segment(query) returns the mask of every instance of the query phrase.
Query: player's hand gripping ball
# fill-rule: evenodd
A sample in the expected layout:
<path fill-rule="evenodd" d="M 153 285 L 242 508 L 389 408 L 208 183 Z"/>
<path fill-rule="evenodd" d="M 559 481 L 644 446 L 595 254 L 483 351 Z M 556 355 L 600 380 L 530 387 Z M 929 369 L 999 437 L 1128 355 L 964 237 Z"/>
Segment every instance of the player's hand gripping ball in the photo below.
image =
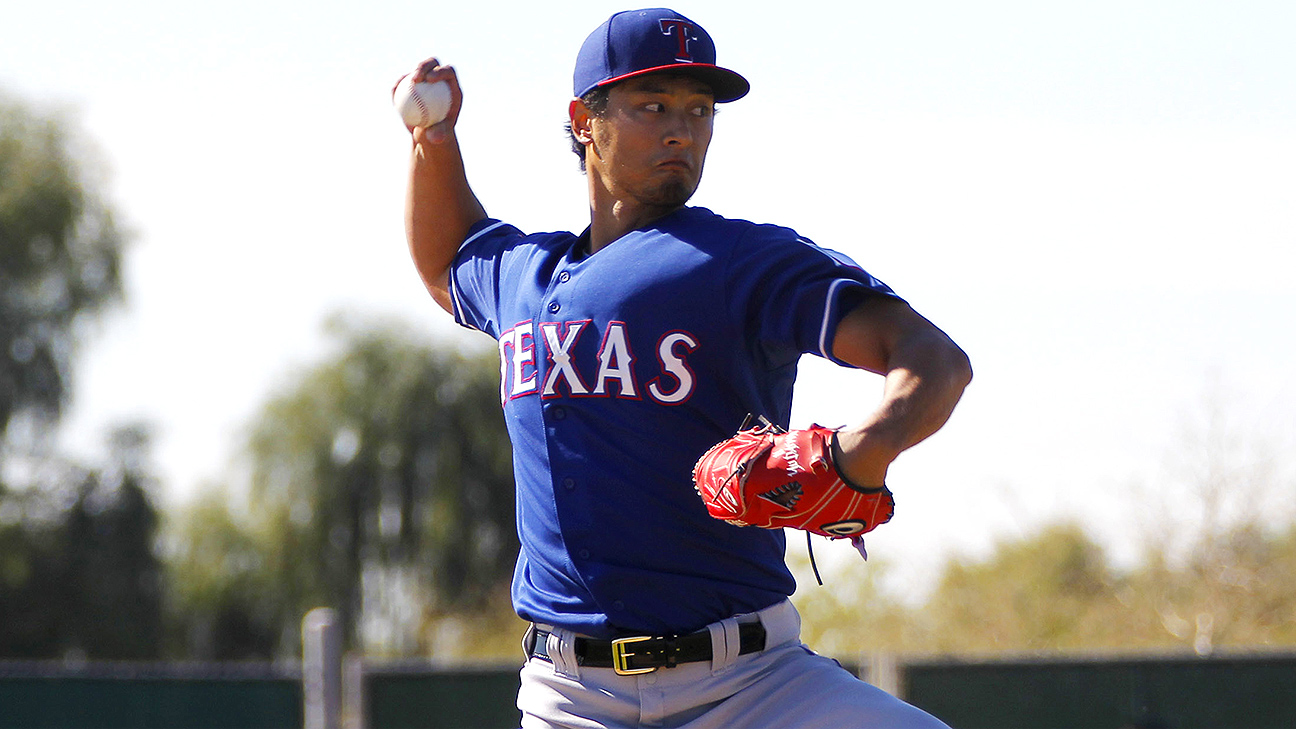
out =
<path fill-rule="evenodd" d="M 441 81 L 429 83 L 425 82 L 413 83 L 414 74 L 410 74 L 401 79 L 393 92 L 393 102 L 402 119 L 407 126 L 414 128 L 426 128 L 438 123 L 446 118 L 451 104 L 451 91 L 448 83 Z"/>
<path fill-rule="evenodd" d="M 832 446 L 836 431 L 816 425 L 804 430 L 785 431 L 767 421 L 760 427 L 745 429 L 708 450 L 697 463 L 693 473 L 695 485 L 711 516 L 739 526 L 754 526 L 771 529 L 792 527 L 834 538 L 857 537 L 888 521 L 893 515 L 895 501 L 885 485 L 874 488 L 857 487 L 847 482 L 833 465 Z"/>

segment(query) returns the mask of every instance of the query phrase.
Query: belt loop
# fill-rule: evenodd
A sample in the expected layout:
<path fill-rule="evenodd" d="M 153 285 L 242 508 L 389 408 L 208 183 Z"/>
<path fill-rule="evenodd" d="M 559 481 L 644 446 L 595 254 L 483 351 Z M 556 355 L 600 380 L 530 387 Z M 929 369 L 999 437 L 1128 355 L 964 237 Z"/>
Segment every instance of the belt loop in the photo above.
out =
<path fill-rule="evenodd" d="M 756 613 L 767 632 L 766 647 L 770 648 L 774 646 L 800 640 L 801 617 L 794 604 L 788 599 L 777 603 Z"/>
<path fill-rule="evenodd" d="M 555 627 L 548 637 L 546 646 L 548 654 L 554 666 L 555 673 L 574 680 L 580 680 L 580 671 L 575 651 L 575 634 L 568 630 Z"/>
<path fill-rule="evenodd" d="M 521 642 L 521 645 L 524 656 L 524 660 L 530 660 L 535 645 L 537 629 L 535 623 L 529 623 Z"/>
<path fill-rule="evenodd" d="M 733 667 L 740 653 L 740 637 L 739 626 L 737 618 L 731 617 L 707 626 L 712 641 L 712 674 L 718 674 Z"/>

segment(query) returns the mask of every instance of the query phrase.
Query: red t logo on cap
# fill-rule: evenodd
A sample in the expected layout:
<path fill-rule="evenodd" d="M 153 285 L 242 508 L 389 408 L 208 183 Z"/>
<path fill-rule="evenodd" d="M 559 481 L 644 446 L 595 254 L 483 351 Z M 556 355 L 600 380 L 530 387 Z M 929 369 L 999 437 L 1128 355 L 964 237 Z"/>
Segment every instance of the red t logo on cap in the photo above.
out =
<path fill-rule="evenodd" d="M 688 42 L 696 38 L 692 35 L 693 28 L 687 21 L 676 19 L 661 19 L 660 24 L 663 35 L 674 35 L 678 42 L 676 60 L 687 62 L 694 62 L 688 48 Z"/>

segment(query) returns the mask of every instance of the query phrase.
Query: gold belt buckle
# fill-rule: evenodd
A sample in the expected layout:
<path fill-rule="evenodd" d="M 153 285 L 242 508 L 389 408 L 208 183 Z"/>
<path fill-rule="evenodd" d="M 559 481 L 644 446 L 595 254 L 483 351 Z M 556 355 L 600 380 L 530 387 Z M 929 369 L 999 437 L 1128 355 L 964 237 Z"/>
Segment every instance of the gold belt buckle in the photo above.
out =
<path fill-rule="evenodd" d="M 628 667 L 627 657 L 636 654 L 625 649 L 628 644 L 637 643 L 652 640 L 651 636 L 637 636 L 612 640 L 613 667 L 616 674 L 624 676 L 650 673 L 655 671 L 656 667 L 633 669 Z"/>

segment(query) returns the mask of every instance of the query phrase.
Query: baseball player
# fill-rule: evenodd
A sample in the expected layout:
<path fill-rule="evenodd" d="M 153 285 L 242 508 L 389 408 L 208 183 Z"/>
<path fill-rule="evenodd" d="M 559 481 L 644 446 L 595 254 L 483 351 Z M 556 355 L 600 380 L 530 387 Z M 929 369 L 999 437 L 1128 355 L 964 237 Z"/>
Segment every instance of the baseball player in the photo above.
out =
<path fill-rule="evenodd" d="M 869 685 L 801 644 L 782 525 L 854 539 L 891 516 L 886 470 L 897 455 L 943 426 L 972 375 L 966 356 L 948 337 L 852 261 L 784 228 L 728 218 L 686 204 L 699 183 L 713 127 L 715 104 L 736 101 L 749 91 L 747 79 L 716 64 L 714 41 L 700 25 L 668 8 L 616 13 L 591 34 L 577 55 L 569 117 L 572 140 L 587 175 L 591 220 L 584 232 L 527 233 L 488 215 L 469 185 L 454 132 L 463 98 L 453 69 L 430 59 L 416 68 L 415 80 L 448 81 L 453 93 L 447 119 L 426 129 L 415 129 L 407 199 L 407 234 L 415 266 L 432 295 L 460 324 L 496 338 L 501 360 L 501 399 L 513 447 L 521 546 L 511 595 L 518 615 L 529 621 L 518 703 L 525 727 L 940 727 L 939 720 Z M 797 361 L 805 352 L 885 376 L 883 401 L 856 426 L 787 432 Z"/>

